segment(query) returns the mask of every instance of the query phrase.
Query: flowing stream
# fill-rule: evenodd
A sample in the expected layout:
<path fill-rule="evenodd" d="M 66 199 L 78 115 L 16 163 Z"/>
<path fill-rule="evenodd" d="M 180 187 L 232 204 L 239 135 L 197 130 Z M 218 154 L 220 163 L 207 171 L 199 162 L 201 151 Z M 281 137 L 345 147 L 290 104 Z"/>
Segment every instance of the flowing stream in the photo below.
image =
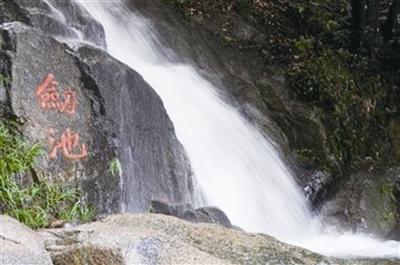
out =
<path fill-rule="evenodd" d="M 169 48 L 163 47 L 150 21 L 127 7 L 123 1 L 76 0 L 97 20 L 103 25 L 106 34 L 107 50 L 110 55 L 123 62 L 141 74 L 144 78 L 156 91 L 162 99 L 168 113 L 174 124 L 178 138 L 185 148 L 191 163 L 199 189 L 198 194 L 199 205 L 214 205 L 225 211 L 232 223 L 248 231 L 261 232 L 271 235 L 282 241 L 301 246 L 326 255 L 344 257 L 400 257 L 400 243 L 395 241 L 383 241 L 366 235 L 338 232 L 334 228 L 323 224 L 321 220 L 312 214 L 300 189 L 296 184 L 292 175 L 269 140 L 250 124 L 227 102 L 218 95 L 218 90 L 208 81 L 201 77 L 193 66 L 176 62 L 176 56 Z"/>

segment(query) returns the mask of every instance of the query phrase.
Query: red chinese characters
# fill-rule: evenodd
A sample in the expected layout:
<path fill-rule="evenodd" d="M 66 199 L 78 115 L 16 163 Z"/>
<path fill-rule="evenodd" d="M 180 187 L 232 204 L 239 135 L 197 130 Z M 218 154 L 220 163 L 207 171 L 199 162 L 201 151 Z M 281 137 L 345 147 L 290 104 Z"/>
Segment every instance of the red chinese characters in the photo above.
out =
<path fill-rule="evenodd" d="M 63 102 L 57 90 L 58 83 L 53 74 L 47 74 L 41 84 L 38 85 L 35 92 L 39 105 L 44 110 L 50 111 L 52 110 L 71 115 L 75 114 L 77 106 L 77 100 L 76 93 L 70 88 L 65 89 L 63 93 Z M 68 127 L 57 140 L 56 135 L 56 130 L 52 128 L 46 131 L 50 150 L 48 155 L 51 160 L 57 159 L 59 151 L 66 159 L 79 160 L 88 156 L 88 150 L 86 145 L 80 143 L 80 137 L 78 133 L 74 132 Z"/>
<path fill-rule="evenodd" d="M 80 145 L 80 136 L 76 133 L 70 130 L 71 129 L 66 129 L 64 133 L 61 136 L 60 140 L 55 139 L 55 135 L 56 131 L 52 128 L 48 130 L 48 142 L 50 146 L 49 159 L 57 159 L 58 151 L 60 150 L 65 158 L 70 159 L 78 160 L 79 159 L 85 158 L 88 154 L 87 148 L 85 144 Z"/>
<path fill-rule="evenodd" d="M 75 113 L 77 102 L 76 95 L 74 91 L 71 89 L 69 88 L 64 91 L 64 103 L 59 105 L 58 110 L 63 113 L 66 113 L 71 115 Z"/>
<path fill-rule="evenodd" d="M 59 95 L 57 91 L 57 87 L 58 83 L 52 74 L 48 74 L 40 85 L 37 86 L 36 91 L 36 96 L 38 100 L 40 107 L 45 110 L 56 110 L 62 113 L 66 113 L 71 115 L 75 113 L 77 104 L 76 94 L 71 88 L 67 88 L 63 93 L 64 97 L 64 101 L 62 102 Z"/>

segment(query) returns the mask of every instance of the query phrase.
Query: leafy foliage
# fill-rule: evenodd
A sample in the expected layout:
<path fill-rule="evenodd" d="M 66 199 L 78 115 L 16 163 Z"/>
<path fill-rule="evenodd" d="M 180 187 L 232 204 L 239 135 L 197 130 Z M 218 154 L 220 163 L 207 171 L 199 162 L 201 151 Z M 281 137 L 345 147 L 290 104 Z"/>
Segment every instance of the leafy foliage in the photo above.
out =
<path fill-rule="evenodd" d="M 34 166 L 36 158 L 42 153 L 42 149 L 40 145 L 27 146 L 17 135 L 17 132 L 11 127 L 4 124 L 0 124 L 0 207 L 2 212 L 19 220 L 33 229 L 47 227 L 55 220 L 78 220 L 85 222 L 92 220 L 95 214 L 95 208 L 84 205 L 79 199 L 79 193 L 77 190 L 48 184 L 44 182 L 40 183 L 33 183 L 24 188 L 16 182 L 15 177 L 18 175 L 25 174 Z"/>
<path fill-rule="evenodd" d="M 305 38 L 312 38 L 317 46 L 321 46 L 322 45 L 328 47 L 337 46 L 335 47 L 346 46 L 350 35 L 350 23 L 347 16 L 347 1 L 343 0 L 330 1 L 322 0 L 310 0 L 312 1 L 297 0 L 291 7 L 290 12 L 293 16 L 296 23 L 295 23 L 299 28 L 297 29 L 299 36 L 303 36 Z"/>
<path fill-rule="evenodd" d="M 20 138 L 14 136 L 16 130 L 12 127 L 0 124 L 0 172 L 2 179 L 13 175 L 18 173 L 27 171 L 30 167 L 34 164 L 35 158 L 41 154 L 41 147 L 37 144 L 29 148 Z"/>
<path fill-rule="evenodd" d="M 114 158 L 110 163 L 109 169 L 110 173 L 114 176 L 119 175 L 122 173 L 122 169 L 121 164 L 118 158 Z"/>
<path fill-rule="evenodd" d="M 0 86 L 5 86 L 9 84 L 10 80 L 10 79 L 7 75 L 1 74 L 0 75 Z"/>
<path fill-rule="evenodd" d="M 390 154 L 390 142 L 383 128 L 387 127 L 388 117 L 384 110 L 387 89 L 378 76 L 373 74 L 368 66 L 368 62 L 365 58 L 355 55 L 343 50 L 324 50 L 318 55 L 310 56 L 294 64 L 287 72 L 288 84 L 297 97 L 321 109 L 323 121 L 328 131 L 328 144 L 331 151 L 339 162 L 344 166 L 356 167 L 369 160 L 379 161 L 385 158 L 385 154 Z"/>
<path fill-rule="evenodd" d="M 392 139 L 388 129 L 392 115 L 398 107 L 398 78 L 394 78 L 399 72 L 387 59 L 387 51 L 383 49 L 379 52 L 380 56 L 370 57 L 368 52 L 358 53 L 352 49 L 352 28 L 348 2 L 339 0 L 333 2 L 322 0 L 303 1 L 299 0 L 293 10 L 297 24 L 303 27 L 297 30 L 301 33 L 293 43 L 295 53 L 294 60 L 286 70 L 287 83 L 296 98 L 316 108 L 326 128 L 328 148 L 342 168 L 357 168 L 365 164 L 380 166 L 394 162 Z"/>

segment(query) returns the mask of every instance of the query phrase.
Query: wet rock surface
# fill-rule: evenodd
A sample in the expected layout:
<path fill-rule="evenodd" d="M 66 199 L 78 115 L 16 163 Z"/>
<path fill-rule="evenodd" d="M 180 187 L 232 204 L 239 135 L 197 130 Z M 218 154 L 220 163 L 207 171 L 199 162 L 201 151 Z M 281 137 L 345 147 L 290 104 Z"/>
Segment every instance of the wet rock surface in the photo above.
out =
<path fill-rule="evenodd" d="M 312 204 L 317 206 L 321 205 L 324 201 L 324 199 L 328 196 L 326 188 L 327 187 L 332 184 L 332 177 L 328 172 L 320 171 L 315 171 L 310 174 L 308 182 L 305 184 L 304 191 L 307 200 L 309 200 Z"/>
<path fill-rule="evenodd" d="M 71 40 L 76 39 L 89 42 L 100 47 L 105 47 L 105 35 L 102 26 L 95 20 L 83 9 L 79 5 L 73 1 L 55 0 L 32 1 L 30 0 L 12 0 L 13 10 L 16 9 L 23 15 L 23 17 L 28 24 L 53 36 Z M 22 19 L 17 19 L 18 21 L 22 21 Z"/>
<path fill-rule="evenodd" d="M 359 232 L 373 233 L 379 236 L 399 240 L 400 236 L 398 228 L 400 218 L 398 185 L 399 181 L 399 168 L 393 168 L 386 171 L 361 171 L 353 175 L 337 187 L 338 191 L 335 197 L 323 204 L 322 211 L 327 216 L 332 218 L 329 220 L 340 226 L 349 228 Z"/>
<path fill-rule="evenodd" d="M 173 125 L 166 113 L 161 100 L 152 88 L 145 82 L 141 76 L 102 52 L 87 47 L 79 48 L 78 56 L 85 64 L 80 68 L 82 72 L 82 80 L 86 88 L 90 88 L 86 97 L 91 99 L 96 95 L 100 100 L 92 99 L 92 106 L 97 109 L 99 115 L 105 115 L 107 120 L 100 120 L 98 124 L 108 129 L 115 140 L 118 151 L 118 156 L 122 166 L 121 171 L 123 182 L 122 192 L 123 196 L 122 201 L 126 211 L 132 212 L 145 211 L 151 199 L 165 200 L 174 203 L 190 202 L 192 191 L 191 172 L 188 160 L 181 145 L 176 138 Z M 114 72 L 113 76 L 106 74 Z"/>

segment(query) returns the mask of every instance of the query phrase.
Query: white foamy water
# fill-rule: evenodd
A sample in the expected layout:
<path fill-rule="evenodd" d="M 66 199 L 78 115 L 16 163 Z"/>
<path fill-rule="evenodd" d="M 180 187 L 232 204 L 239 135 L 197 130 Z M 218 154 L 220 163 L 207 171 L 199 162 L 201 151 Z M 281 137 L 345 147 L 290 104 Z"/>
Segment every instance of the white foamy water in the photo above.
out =
<path fill-rule="evenodd" d="M 316 217 L 312 216 L 305 199 L 296 184 L 293 177 L 270 142 L 255 128 L 251 125 L 232 107 L 218 96 L 217 89 L 208 81 L 201 77 L 193 66 L 171 62 L 168 58 L 176 58 L 172 51 L 162 46 L 150 22 L 141 16 L 131 11 L 120 1 L 77 0 L 88 12 L 104 26 L 109 54 L 126 64 L 141 74 L 144 78 L 156 91 L 162 99 L 168 113 L 174 124 L 178 138 L 186 150 L 203 197 L 202 204 L 217 206 L 225 212 L 233 223 L 248 231 L 261 232 L 271 235 L 282 241 L 301 246 L 326 255 L 342 257 L 356 256 L 369 257 L 400 257 L 400 243 L 395 241 L 383 241 L 364 235 L 350 233 L 339 233 L 332 227 L 327 227 Z"/>

